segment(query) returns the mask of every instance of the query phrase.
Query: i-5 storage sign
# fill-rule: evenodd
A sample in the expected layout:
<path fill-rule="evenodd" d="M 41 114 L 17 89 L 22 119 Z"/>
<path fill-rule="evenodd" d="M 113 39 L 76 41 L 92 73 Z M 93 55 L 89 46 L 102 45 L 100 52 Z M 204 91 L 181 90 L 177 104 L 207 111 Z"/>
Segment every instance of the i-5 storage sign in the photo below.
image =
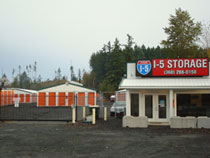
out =
<path fill-rule="evenodd" d="M 141 60 L 137 61 L 137 65 L 136 67 L 137 73 L 136 71 L 137 76 L 208 76 L 209 74 L 209 63 L 208 58 L 193 58 L 189 59 L 161 59 L 145 60 Z"/>

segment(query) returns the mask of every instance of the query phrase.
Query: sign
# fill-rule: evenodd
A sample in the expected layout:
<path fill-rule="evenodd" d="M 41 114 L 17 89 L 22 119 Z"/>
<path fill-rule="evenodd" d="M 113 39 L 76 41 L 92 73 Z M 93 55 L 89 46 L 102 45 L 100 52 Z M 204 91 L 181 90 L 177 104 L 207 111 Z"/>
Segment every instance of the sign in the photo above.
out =
<path fill-rule="evenodd" d="M 145 60 L 147 61 L 138 61 L 137 64 L 137 71 L 142 75 L 147 75 L 151 70 L 152 65 L 150 60 Z"/>
<path fill-rule="evenodd" d="M 182 77 L 187 76 L 208 76 L 209 74 L 209 63 L 208 58 L 193 58 L 189 59 L 154 59 L 150 61 L 151 60 L 141 60 L 137 61 L 137 76 L 182 76 Z"/>

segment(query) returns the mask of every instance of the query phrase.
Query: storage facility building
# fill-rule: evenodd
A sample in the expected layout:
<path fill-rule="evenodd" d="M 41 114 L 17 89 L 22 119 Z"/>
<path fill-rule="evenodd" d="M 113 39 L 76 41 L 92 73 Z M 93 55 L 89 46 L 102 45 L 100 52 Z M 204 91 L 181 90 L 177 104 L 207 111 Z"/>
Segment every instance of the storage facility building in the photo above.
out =
<path fill-rule="evenodd" d="M 38 91 L 38 95 L 37 104 L 38 107 L 45 106 L 50 106 L 54 107 L 59 106 L 69 106 L 76 105 L 80 106 L 95 105 L 96 103 L 96 91 L 94 90 L 83 87 L 82 84 L 77 83 L 73 82 L 67 82 L 67 83 L 60 85 L 52 87 Z"/>
<path fill-rule="evenodd" d="M 10 88 L 6 89 L 3 89 L 1 92 L 0 98 L 1 102 L 0 100 L 0 105 L 3 106 L 7 105 L 14 104 L 14 103 L 13 99 L 16 98 L 20 98 L 20 103 L 33 103 L 37 101 L 37 91 L 33 90 L 17 88 Z"/>
<path fill-rule="evenodd" d="M 190 116 L 194 116 L 195 118 L 199 116 L 205 116 L 210 117 L 210 84 L 209 67 L 209 63 L 207 58 L 199 58 L 195 59 L 162 59 L 144 60 L 140 60 L 136 63 L 127 63 L 127 77 L 123 78 L 119 86 L 120 89 L 126 89 L 126 115 L 128 120 L 123 121 L 127 121 L 126 126 L 137 126 L 139 125 L 134 125 L 131 119 L 129 124 L 129 119 L 133 117 L 137 118 L 144 117 L 148 118 L 149 124 L 160 124 L 170 125 L 170 118 L 178 116 L 183 117 Z"/>

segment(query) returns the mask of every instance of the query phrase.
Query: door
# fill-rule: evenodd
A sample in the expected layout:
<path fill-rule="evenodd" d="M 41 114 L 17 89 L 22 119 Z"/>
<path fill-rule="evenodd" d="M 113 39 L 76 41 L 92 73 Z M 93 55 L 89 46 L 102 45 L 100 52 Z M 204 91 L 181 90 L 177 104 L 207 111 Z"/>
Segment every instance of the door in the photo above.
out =
<path fill-rule="evenodd" d="M 149 121 L 152 122 L 167 122 L 167 116 L 168 102 L 168 98 L 167 94 L 146 94 L 145 96 L 144 94 L 145 104 L 145 116 L 147 116 Z"/>
<path fill-rule="evenodd" d="M 158 95 L 158 119 L 167 119 L 167 96 L 165 95 Z"/>
<path fill-rule="evenodd" d="M 131 94 L 131 116 L 139 116 L 139 94 Z"/>

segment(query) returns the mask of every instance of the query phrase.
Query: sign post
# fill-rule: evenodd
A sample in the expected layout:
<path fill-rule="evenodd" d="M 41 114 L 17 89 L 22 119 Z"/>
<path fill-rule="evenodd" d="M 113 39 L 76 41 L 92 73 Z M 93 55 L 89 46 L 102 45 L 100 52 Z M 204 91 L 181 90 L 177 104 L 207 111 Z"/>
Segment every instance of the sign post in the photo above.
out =
<path fill-rule="evenodd" d="M 14 103 L 14 107 L 19 107 L 20 98 L 13 98 Z"/>

